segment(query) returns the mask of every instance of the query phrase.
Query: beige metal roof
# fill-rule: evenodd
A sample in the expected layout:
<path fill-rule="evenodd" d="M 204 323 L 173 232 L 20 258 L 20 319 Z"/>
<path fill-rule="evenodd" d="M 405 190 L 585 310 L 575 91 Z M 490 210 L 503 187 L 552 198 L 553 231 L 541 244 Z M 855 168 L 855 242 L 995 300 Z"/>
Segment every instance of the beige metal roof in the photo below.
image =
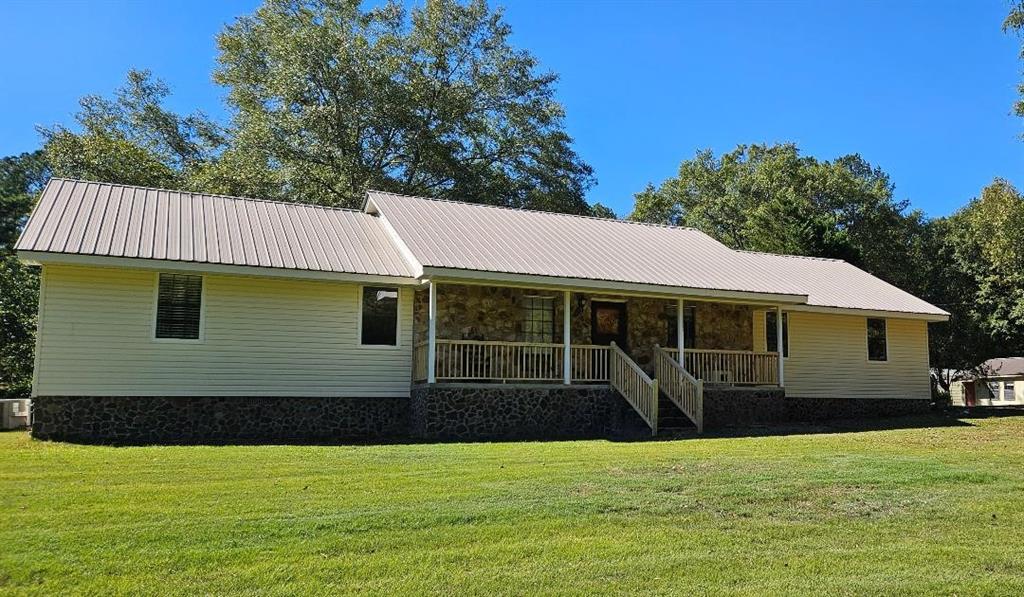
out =
<path fill-rule="evenodd" d="M 945 312 L 843 261 L 734 251 L 698 230 L 429 199 L 372 191 L 368 193 L 367 211 L 378 212 L 391 224 L 414 257 L 424 267 L 582 279 L 676 287 L 784 295 L 803 295 L 810 306 L 910 313 L 943 316 Z"/>
<path fill-rule="evenodd" d="M 945 316 L 947 312 L 842 260 L 828 259 L 737 251 L 751 261 L 752 269 L 759 271 L 765 276 L 785 280 L 788 287 L 799 290 L 808 296 L 807 304 L 811 306 L 872 311 L 885 311 Z"/>
<path fill-rule="evenodd" d="M 977 367 L 981 377 L 1011 377 L 1024 376 L 1024 357 L 1005 357 L 989 359 Z"/>
<path fill-rule="evenodd" d="M 366 212 L 55 178 L 48 183 L 16 247 L 19 252 L 85 255 L 413 278 L 424 268 L 636 284 L 685 292 L 690 289 L 760 294 L 814 307 L 909 313 L 941 317 L 947 313 L 843 261 L 735 251 L 697 230 L 403 196 L 370 190 Z"/>
<path fill-rule="evenodd" d="M 62 179 L 49 181 L 15 249 L 22 251 L 148 259 L 318 271 L 324 272 L 409 277 L 413 272 L 390 239 L 379 218 L 357 211 L 120 185 Z"/>

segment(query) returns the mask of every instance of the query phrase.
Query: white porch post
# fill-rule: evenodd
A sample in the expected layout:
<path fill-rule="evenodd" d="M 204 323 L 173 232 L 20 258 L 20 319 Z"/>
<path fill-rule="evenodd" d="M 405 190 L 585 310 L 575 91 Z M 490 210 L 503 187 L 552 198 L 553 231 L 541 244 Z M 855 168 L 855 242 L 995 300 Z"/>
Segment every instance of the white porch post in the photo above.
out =
<path fill-rule="evenodd" d="M 436 383 L 436 331 L 437 309 L 437 283 L 431 279 L 429 287 L 428 328 L 427 373 L 427 379 L 428 383 Z"/>
<path fill-rule="evenodd" d="M 778 385 L 784 388 L 784 367 L 783 318 L 782 306 L 776 306 L 776 325 L 777 343 L 776 350 L 777 354 L 778 378 Z"/>
<path fill-rule="evenodd" d="M 571 383 L 572 379 L 571 362 L 571 318 L 570 307 L 571 291 L 564 291 L 563 306 L 563 383 L 567 385 Z"/>
<path fill-rule="evenodd" d="M 677 347 L 679 351 L 678 358 L 678 362 L 685 371 L 685 304 L 684 299 L 680 298 L 677 301 Z"/>

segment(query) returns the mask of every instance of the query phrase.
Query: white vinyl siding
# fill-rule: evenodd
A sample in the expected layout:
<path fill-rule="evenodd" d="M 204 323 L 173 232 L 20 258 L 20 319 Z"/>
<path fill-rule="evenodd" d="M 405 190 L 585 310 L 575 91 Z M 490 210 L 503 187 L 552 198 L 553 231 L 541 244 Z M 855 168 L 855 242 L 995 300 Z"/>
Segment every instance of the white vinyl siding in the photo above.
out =
<path fill-rule="evenodd" d="M 964 406 L 966 403 L 965 390 L 965 383 L 974 383 L 972 382 L 955 381 L 950 384 L 950 400 L 952 405 L 957 406 Z"/>
<path fill-rule="evenodd" d="M 1002 379 L 989 379 L 975 382 L 967 381 L 962 383 L 975 383 L 975 406 L 995 406 L 1018 405 L 1024 403 L 1024 377 Z M 961 402 L 952 402 L 958 405 L 963 404 L 962 398 Z M 1007 386 L 1012 384 L 1012 393 Z"/>
<path fill-rule="evenodd" d="M 863 316 L 787 311 L 790 335 L 789 356 L 785 361 L 786 395 L 796 397 L 844 398 L 907 398 L 927 400 L 931 398 L 929 366 L 927 321 L 887 318 L 888 360 L 883 362 L 868 362 L 866 350 L 866 334 L 867 318 Z M 765 311 L 754 311 L 754 346 L 756 351 L 766 352 L 764 328 Z"/>
<path fill-rule="evenodd" d="M 901 319 L 887 319 L 888 347 L 888 360 L 883 362 L 868 362 L 866 352 L 866 318 L 862 316 L 790 312 L 791 339 L 790 356 L 785 362 L 787 396 L 808 397 L 930 399 L 927 323 L 919 320 Z"/>
<path fill-rule="evenodd" d="M 156 277 L 152 271 L 52 265 L 44 268 L 45 292 L 41 300 L 45 322 L 40 333 L 36 395 L 167 395 L 316 396 L 384 397 L 409 395 L 411 372 L 412 290 L 401 289 L 399 301 L 399 347 L 386 351 L 358 345 L 359 284 L 221 275 L 204 275 L 204 341 L 199 344 L 159 342 L 153 339 Z"/>

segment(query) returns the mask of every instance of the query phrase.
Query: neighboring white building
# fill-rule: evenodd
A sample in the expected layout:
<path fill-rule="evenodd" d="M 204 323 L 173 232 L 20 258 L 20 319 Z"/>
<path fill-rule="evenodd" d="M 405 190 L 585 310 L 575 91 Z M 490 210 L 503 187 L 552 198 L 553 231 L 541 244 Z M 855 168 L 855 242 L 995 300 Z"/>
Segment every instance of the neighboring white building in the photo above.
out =
<path fill-rule="evenodd" d="M 1007 406 L 1024 405 L 1024 357 L 992 358 L 975 368 L 978 373 L 964 380 L 953 382 L 950 387 L 951 404 L 959 406 Z"/>
<path fill-rule="evenodd" d="M 6 430 L 23 428 L 28 426 L 30 422 L 30 401 L 26 399 L 18 400 L 0 400 L 0 429 Z"/>

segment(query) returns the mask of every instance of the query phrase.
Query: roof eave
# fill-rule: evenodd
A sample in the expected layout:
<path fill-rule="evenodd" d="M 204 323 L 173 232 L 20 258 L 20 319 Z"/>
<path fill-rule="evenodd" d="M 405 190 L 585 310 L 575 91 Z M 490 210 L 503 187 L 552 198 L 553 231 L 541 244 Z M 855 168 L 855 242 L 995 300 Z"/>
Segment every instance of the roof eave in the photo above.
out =
<path fill-rule="evenodd" d="M 733 290 L 700 288 L 582 278 L 576 278 L 436 267 L 424 266 L 421 278 L 454 283 L 487 283 L 500 285 L 555 289 L 597 291 L 685 298 L 683 297 L 727 300 L 770 305 L 802 305 L 809 299 L 806 295 L 766 293 Z"/>
<path fill-rule="evenodd" d="M 115 257 L 99 255 L 45 252 L 21 250 L 16 252 L 21 261 L 30 265 L 64 265 L 189 272 L 262 277 L 319 280 L 360 283 L 382 283 L 413 286 L 420 285 L 421 281 L 414 276 L 399 276 L 352 272 L 341 272 L 287 268 L 281 268 L 241 265 L 124 257 Z"/>
<path fill-rule="evenodd" d="M 808 312 L 856 315 L 870 317 L 912 319 L 923 320 L 929 322 L 941 322 L 948 321 L 950 316 L 946 313 L 911 312 L 905 311 L 870 309 L 805 304 L 796 306 L 790 310 Z"/>

